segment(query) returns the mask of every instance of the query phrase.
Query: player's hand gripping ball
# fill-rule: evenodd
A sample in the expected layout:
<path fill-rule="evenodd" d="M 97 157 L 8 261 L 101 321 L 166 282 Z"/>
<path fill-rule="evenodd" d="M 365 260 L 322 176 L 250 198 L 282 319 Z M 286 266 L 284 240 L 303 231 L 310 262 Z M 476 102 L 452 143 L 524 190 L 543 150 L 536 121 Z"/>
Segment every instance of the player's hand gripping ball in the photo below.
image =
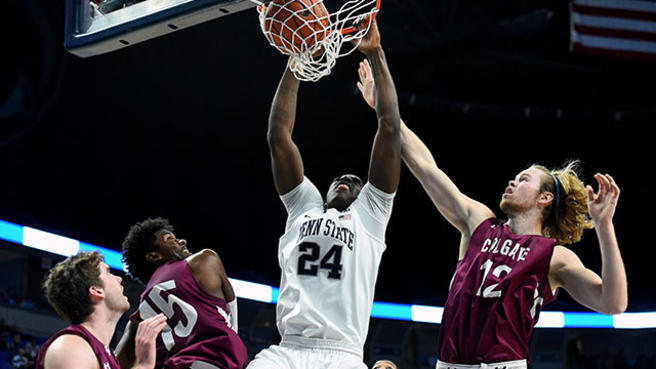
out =
<path fill-rule="evenodd" d="M 286 54 L 298 54 L 312 49 L 315 44 L 325 38 L 329 30 L 330 25 L 329 14 L 324 5 L 322 0 L 273 0 L 268 4 L 263 24 L 265 36 L 277 49 Z"/>

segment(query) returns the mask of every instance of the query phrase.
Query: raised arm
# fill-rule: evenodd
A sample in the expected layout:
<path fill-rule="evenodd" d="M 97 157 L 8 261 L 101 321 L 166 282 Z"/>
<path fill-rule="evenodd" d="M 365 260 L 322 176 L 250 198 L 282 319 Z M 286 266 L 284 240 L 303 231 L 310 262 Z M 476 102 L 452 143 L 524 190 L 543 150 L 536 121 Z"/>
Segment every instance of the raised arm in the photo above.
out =
<path fill-rule="evenodd" d="M 484 205 L 464 195 L 444 172 L 438 168 L 430 151 L 417 135 L 407 127 L 401 119 L 400 134 L 402 147 L 401 152 L 402 158 L 415 177 L 419 180 L 427 193 L 442 215 L 467 238 L 483 220 L 494 216 L 493 212 Z M 373 108 L 376 104 L 375 83 L 371 68 L 366 58 L 360 65 L 359 70 L 360 81 L 356 84 L 368 106 Z"/>
<path fill-rule="evenodd" d="M 301 156 L 299 151 L 292 139 L 292 133 L 295 121 L 297 98 L 299 82 L 287 67 L 278 86 L 270 111 L 267 137 L 269 145 L 275 186 L 279 195 L 285 194 L 302 182 L 304 175 L 304 170 Z"/>
<path fill-rule="evenodd" d="M 394 193 L 398 186 L 400 175 L 401 145 L 400 136 L 400 117 L 397 94 L 380 41 L 380 36 L 377 25 L 374 19 L 367 34 L 359 43 L 358 48 L 367 58 L 371 66 L 373 78 L 376 86 L 375 92 L 376 100 L 375 108 L 378 121 L 378 129 L 374 140 L 370 162 L 368 178 L 369 182 L 379 189 L 389 193 Z"/>
<path fill-rule="evenodd" d="M 589 213 L 594 222 L 600 248 L 602 260 L 602 269 L 601 276 L 586 268 L 577 256 L 569 249 L 559 246 L 554 251 L 550 267 L 550 280 L 552 288 L 561 287 L 565 288 L 572 297 L 580 303 L 596 311 L 606 314 L 617 314 L 625 311 L 628 301 L 627 279 L 612 220 L 620 191 L 611 176 L 598 174 L 595 176 L 599 185 L 599 191 L 595 194 L 591 187 L 587 185 Z"/>

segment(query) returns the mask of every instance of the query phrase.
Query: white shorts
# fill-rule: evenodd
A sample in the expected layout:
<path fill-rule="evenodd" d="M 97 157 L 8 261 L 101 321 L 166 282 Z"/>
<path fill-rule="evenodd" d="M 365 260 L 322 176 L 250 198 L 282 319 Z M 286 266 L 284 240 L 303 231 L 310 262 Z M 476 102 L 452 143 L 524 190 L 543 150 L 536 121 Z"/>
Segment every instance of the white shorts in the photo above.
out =
<path fill-rule="evenodd" d="M 439 361 L 437 362 L 436 369 L 527 369 L 527 360 L 516 360 L 514 361 L 501 362 L 493 363 L 484 363 L 472 365 L 455 364 Z"/>
<path fill-rule="evenodd" d="M 316 348 L 294 347 L 273 345 L 268 348 L 263 350 L 255 356 L 254 360 L 249 363 L 246 369 L 367 369 L 367 367 L 363 362 L 361 357 L 347 352 L 336 350 L 328 350 L 324 348 Z"/>

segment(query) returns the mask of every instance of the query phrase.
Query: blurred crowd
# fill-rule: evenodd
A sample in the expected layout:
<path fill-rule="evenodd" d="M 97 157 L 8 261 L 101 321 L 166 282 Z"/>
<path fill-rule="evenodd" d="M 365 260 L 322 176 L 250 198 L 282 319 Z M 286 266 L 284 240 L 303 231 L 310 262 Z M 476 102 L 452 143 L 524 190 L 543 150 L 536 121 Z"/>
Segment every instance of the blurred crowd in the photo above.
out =
<path fill-rule="evenodd" d="M 581 338 L 577 338 L 568 342 L 565 352 L 565 369 L 656 369 L 656 350 L 649 352 L 641 352 L 636 355 L 627 355 L 623 347 L 615 347 L 600 351 L 596 350 L 592 353 L 588 352 L 584 349 L 584 343 Z"/>
<path fill-rule="evenodd" d="M 33 301 L 24 298 L 18 299 L 13 296 L 8 289 L 3 289 L 5 290 L 0 291 L 0 305 L 7 305 L 13 307 L 28 309 L 37 309 L 37 304 Z M 45 307 L 49 310 L 51 308 Z"/>
<path fill-rule="evenodd" d="M 30 369 L 34 368 L 35 361 L 40 347 L 40 343 L 43 339 L 30 336 L 23 334 L 14 326 L 10 326 L 2 319 L 0 319 L 0 369 Z"/>

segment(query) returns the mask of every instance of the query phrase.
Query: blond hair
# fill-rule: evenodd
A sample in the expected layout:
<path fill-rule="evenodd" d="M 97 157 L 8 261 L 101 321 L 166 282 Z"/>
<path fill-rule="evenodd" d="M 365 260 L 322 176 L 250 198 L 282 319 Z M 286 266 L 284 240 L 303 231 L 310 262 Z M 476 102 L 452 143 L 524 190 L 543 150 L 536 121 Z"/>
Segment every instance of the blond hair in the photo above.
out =
<path fill-rule="evenodd" d="M 572 159 L 559 169 L 549 169 L 540 165 L 531 166 L 542 171 L 540 192 L 550 192 L 554 195 L 554 199 L 544 212 L 543 232 L 545 236 L 555 238 L 562 244 L 570 244 L 579 241 L 585 229 L 592 229 L 594 225 L 588 213 L 586 187 L 580 178 L 580 162 Z"/>

